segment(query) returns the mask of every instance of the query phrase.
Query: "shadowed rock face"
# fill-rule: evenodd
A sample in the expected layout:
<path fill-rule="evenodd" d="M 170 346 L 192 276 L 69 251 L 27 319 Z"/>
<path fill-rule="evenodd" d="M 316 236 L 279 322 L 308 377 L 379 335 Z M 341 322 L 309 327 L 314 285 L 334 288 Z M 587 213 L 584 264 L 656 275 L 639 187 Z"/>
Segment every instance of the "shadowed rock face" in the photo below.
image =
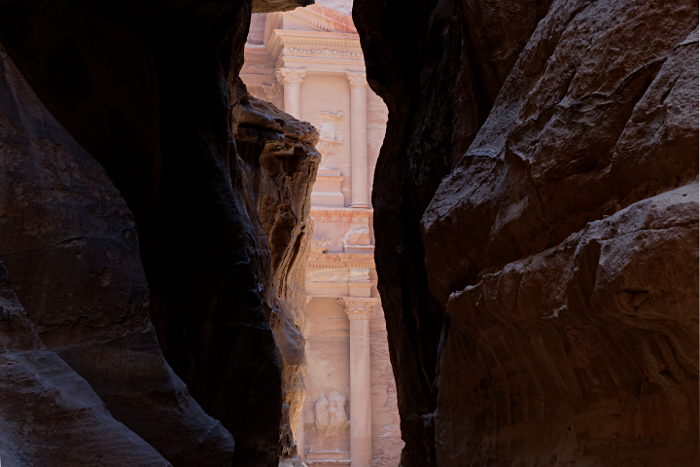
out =
<path fill-rule="evenodd" d="M 261 13 L 292 10 L 298 7 L 308 6 L 314 3 L 314 0 L 252 0 L 252 13 Z"/>
<path fill-rule="evenodd" d="M 374 193 L 377 268 L 397 386 L 405 447 L 401 465 L 645 465 L 698 463 L 698 331 L 697 200 L 698 146 L 697 3 L 688 1 L 665 3 L 632 0 L 495 2 L 485 1 L 374 2 L 355 0 L 353 15 L 365 52 L 369 82 L 390 108 L 387 135 L 376 167 Z"/>
<path fill-rule="evenodd" d="M 0 458 L 7 467 L 19 467 L 27 465 L 120 466 L 126 464 L 148 467 L 165 467 L 170 465 L 159 453 L 125 426 L 115 420 L 87 382 L 74 371 L 54 352 L 47 350 L 14 293 L 5 265 L 0 262 L 0 394 Z"/>
<path fill-rule="evenodd" d="M 175 465 L 188 465 L 196 460 L 203 465 L 219 466 L 231 463 L 234 445 L 230 434 L 191 398 L 186 387 L 164 360 L 148 313 L 149 293 L 140 258 L 135 224 L 126 204 L 104 170 L 54 119 L 41 103 L 1 48 L 2 59 L 0 81 L 0 127 L 3 139 L 1 185 L 3 227 L 0 231 L 0 253 L 16 281 L 15 288 L 26 303 L 28 314 L 45 345 L 56 353 L 89 383 L 114 417 L 124 423 Z M 35 376 L 40 383 L 45 374 L 39 371 Z M 73 455 L 61 454 L 67 462 Z"/>
<path fill-rule="evenodd" d="M 134 459 L 147 449 L 165 464 L 149 445 L 175 466 L 276 465 L 281 451 L 293 451 L 285 395 L 301 391 L 298 374 L 303 368 L 303 344 L 293 308 L 303 293 L 292 277 L 304 254 L 309 192 L 317 164 L 316 131 L 280 113 L 275 118 L 289 118 L 298 133 L 288 135 L 291 155 L 283 147 L 266 151 L 284 171 L 272 170 L 274 181 L 261 188 L 253 184 L 256 160 L 240 158 L 234 137 L 235 124 L 229 83 L 236 83 L 252 7 L 247 1 L 170 2 L 166 1 L 85 2 L 77 0 L 4 0 L 0 2 L 0 40 L 10 58 L 3 55 L 0 108 L 2 219 L 0 250 L 19 296 L 45 345 L 85 379 L 113 415 L 142 447 L 133 451 Z M 277 216 L 258 202 L 274 195 L 274 188 L 285 188 L 292 201 Z M 73 463 L 52 458 L 51 465 L 79 465 Z M 161 465 L 135 462 L 122 456 L 121 464 Z"/>

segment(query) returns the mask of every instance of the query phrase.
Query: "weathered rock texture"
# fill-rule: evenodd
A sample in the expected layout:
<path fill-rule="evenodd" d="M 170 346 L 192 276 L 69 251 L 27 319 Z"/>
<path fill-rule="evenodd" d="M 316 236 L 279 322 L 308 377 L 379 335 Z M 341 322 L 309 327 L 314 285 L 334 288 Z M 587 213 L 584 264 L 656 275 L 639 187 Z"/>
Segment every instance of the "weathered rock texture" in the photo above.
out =
<path fill-rule="evenodd" d="M 0 458 L 6 467 L 23 467 L 28 465 L 117 466 L 129 465 L 155 467 L 165 467 L 171 465 L 141 438 L 113 418 L 103 403 L 87 382 L 76 373 L 54 352 L 47 350 L 14 293 L 5 267 L 0 261 L 0 395 Z"/>
<path fill-rule="evenodd" d="M 282 434 L 289 431 L 289 415 L 285 415 L 285 388 L 293 399 L 304 358 L 294 351 L 301 337 L 295 324 L 294 300 L 303 300 L 294 270 L 304 253 L 308 195 L 315 171 L 314 130 L 301 124 L 293 135 L 280 131 L 296 149 L 271 156 L 267 186 L 255 192 L 255 160 L 243 161 L 236 148 L 230 84 L 236 82 L 252 8 L 250 1 L 167 1 L 85 2 L 78 0 L 0 0 L 0 41 L 4 46 L 0 84 L 1 219 L 0 250 L 18 295 L 44 344 L 87 381 L 83 390 L 89 407 L 95 407 L 98 395 L 107 408 L 94 409 L 95 417 L 106 420 L 102 428 L 94 421 L 95 443 L 114 432 L 114 452 L 122 449 L 121 435 L 135 446 L 131 458 L 115 455 L 122 465 L 167 465 L 163 457 L 176 466 L 277 465 L 280 451 L 294 447 Z M 267 189 L 292 192 L 292 203 L 273 216 L 269 209 L 257 217 L 256 208 L 274 194 Z M 41 465 L 81 465 L 54 451 Z M 255 7 L 264 9 L 276 2 L 260 2 Z M 52 377 L 36 373 L 39 383 Z M 81 448 L 68 442 L 64 450 Z"/>
<path fill-rule="evenodd" d="M 698 465 L 698 236 L 697 229 L 698 119 L 697 4 L 693 2 L 534 0 L 519 3 L 481 0 L 412 2 L 356 0 L 353 15 L 365 52 L 369 82 L 390 108 L 387 135 L 376 168 L 373 198 L 377 269 L 397 386 L 404 441 L 403 465 Z"/>
<path fill-rule="evenodd" d="M 319 139 L 319 132 L 307 122 L 299 121 L 268 103 L 248 94 L 240 78 L 235 84 L 237 98 L 234 104 L 234 128 L 240 154 L 248 171 L 246 205 L 251 218 L 257 221 L 259 243 L 268 246 L 271 253 L 267 269 L 270 280 L 265 283 L 265 304 L 270 310 L 272 328 L 279 347 L 282 366 L 283 411 L 280 431 L 281 459 L 292 458 L 297 455 L 294 439 L 305 397 L 304 377 L 306 369 L 304 330 L 306 319 L 305 269 L 310 249 L 313 226 L 309 218 L 311 190 L 321 158 L 315 147 Z"/>
<path fill-rule="evenodd" d="M 3 163 L 0 167 L 0 191 L 3 201 L 1 209 L 0 253 L 13 278 L 16 291 L 24 302 L 30 318 L 45 345 L 54 351 L 92 386 L 114 417 L 124 423 L 175 465 L 226 465 L 231 463 L 234 445 L 230 434 L 191 398 L 184 384 L 171 370 L 162 355 L 148 314 L 149 292 L 140 259 L 135 224 L 126 204 L 104 170 L 54 119 L 37 98 L 8 57 L 0 47 L 0 123 Z"/>
<path fill-rule="evenodd" d="M 314 0 L 252 0 L 252 13 L 261 13 L 292 10 L 296 8 L 314 4 Z"/>

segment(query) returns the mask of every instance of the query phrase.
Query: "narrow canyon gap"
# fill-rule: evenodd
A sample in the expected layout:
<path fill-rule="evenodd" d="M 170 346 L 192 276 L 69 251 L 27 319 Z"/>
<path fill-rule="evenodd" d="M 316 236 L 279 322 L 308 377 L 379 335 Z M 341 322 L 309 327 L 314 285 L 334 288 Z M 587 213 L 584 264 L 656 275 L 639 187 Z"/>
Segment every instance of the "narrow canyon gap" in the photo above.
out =
<path fill-rule="evenodd" d="M 593 0 L 355 0 L 352 14 L 363 47 L 369 84 L 390 109 L 385 140 L 377 162 L 373 192 L 376 266 L 398 396 L 403 441 L 402 466 L 698 466 L 698 5 L 694 1 Z M 289 411 L 304 363 L 301 331 L 289 313 L 294 297 L 286 293 L 309 253 L 309 198 L 319 162 L 317 130 L 250 96 L 238 78 L 251 12 L 284 11 L 309 4 L 312 0 L 0 0 L 0 402 L 0 456 L 3 466 L 273 466 L 296 457 Z"/>

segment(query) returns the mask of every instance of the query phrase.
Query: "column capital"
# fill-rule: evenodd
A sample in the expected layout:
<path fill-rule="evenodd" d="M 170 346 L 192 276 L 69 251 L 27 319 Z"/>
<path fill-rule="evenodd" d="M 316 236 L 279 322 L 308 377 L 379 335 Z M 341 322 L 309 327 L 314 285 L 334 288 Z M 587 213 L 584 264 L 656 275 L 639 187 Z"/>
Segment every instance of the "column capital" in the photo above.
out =
<path fill-rule="evenodd" d="M 369 320 L 371 317 L 374 305 L 378 302 L 378 298 L 342 297 L 347 315 L 349 320 Z"/>
<path fill-rule="evenodd" d="M 348 79 L 352 88 L 358 87 L 367 88 L 368 84 L 365 73 L 356 73 L 346 72 L 347 79 Z"/>
<path fill-rule="evenodd" d="M 283 84 L 301 84 L 308 70 L 302 69 L 279 68 L 276 73 L 276 76 L 279 82 Z"/>

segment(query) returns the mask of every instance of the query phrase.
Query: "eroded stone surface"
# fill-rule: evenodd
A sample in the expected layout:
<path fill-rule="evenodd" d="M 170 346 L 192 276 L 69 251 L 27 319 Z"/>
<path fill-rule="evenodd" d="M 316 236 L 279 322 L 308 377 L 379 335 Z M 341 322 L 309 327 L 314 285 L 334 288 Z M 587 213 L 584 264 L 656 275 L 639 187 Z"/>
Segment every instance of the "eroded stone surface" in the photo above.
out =
<path fill-rule="evenodd" d="M 311 189 L 321 157 L 314 147 L 318 140 L 320 132 L 307 122 L 300 121 L 278 109 L 273 105 L 248 94 L 245 85 L 239 80 L 235 86 L 237 99 L 234 103 L 235 134 L 241 156 L 249 168 L 246 201 L 249 214 L 259 228 L 258 235 L 260 243 L 269 247 L 270 255 L 268 259 L 269 279 L 265 284 L 266 306 L 270 309 L 272 329 L 279 347 L 282 366 L 283 409 L 280 431 L 280 459 L 290 459 L 298 456 L 293 434 L 297 426 L 305 395 L 304 377 L 306 370 L 303 330 L 306 320 L 305 306 L 304 273 L 311 244 L 313 225 L 309 220 Z"/>
<path fill-rule="evenodd" d="M 292 10 L 301 7 L 307 6 L 315 3 L 314 0 L 253 0 L 252 5 L 252 9 L 253 13 L 260 13 Z"/>
<path fill-rule="evenodd" d="M 527 285 L 503 284 L 514 265 L 529 270 L 547 254 L 582 240 L 609 215 L 611 230 L 623 215 L 647 219 L 632 210 L 655 204 L 659 219 L 676 217 L 678 190 L 697 178 L 697 5 L 692 2 L 659 3 L 644 1 L 530 1 L 517 6 L 499 1 L 370 2 L 357 0 L 353 12 L 366 57 L 369 82 L 390 108 L 387 135 L 376 168 L 374 194 L 377 269 L 397 386 L 405 447 L 401 465 L 461 466 L 472 462 L 505 465 L 589 465 L 656 464 L 672 456 L 677 465 L 697 465 L 697 440 L 697 253 L 696 208 L 681 208 L 682 230 L 620 238 L 608 231 L 609 257 L 575 259 L 595 271 L 569 273 L 567 260 L 536 266 L 542 276 Z M 644 291 L 654 291 L 655 275 L 667 270 L 665 261 L 676 262 L 685 279 L 667 277 L 663 282 L 680 301 L 677 313 L 663 300 L 644 300 Z M 579 303 L 565 311 L 554 297 L 579 288 Z M 623 299 L 641 307 L 664 322 L 634 315 Z M 556 348 L 559 315 L 570 340 Z M 657 415 L 671 409 L 693 415 L 670 419 Z M 578 380 L 555 376 L 569 364 Z M 645 386 L 669 388 L 644 397 Z M 680 352 L 668 364 L 664 348 Z M 626 363 L 632 348 L 638 355 L 628 369 Z M 658 426 L 658 438 L 643 430 Z M 646 339 L 668 342 L 654 348 Z M 514 310 L 514 296 L 526 301 Z M 500 276 L 501 289 L 488 281 Z M 568 356 L 579 360 L 566 364 L 561 352 Z M 602 323 L 590 309 L 607 317 Z M 538 316 L 526 320 L 520 312 Z"/>
<path fill-rule="evenodd" d="M 178 465 L 229 465 L 234 447 L 228 429 L 237 440 L 234 462 L 249 465 L 277 465 L 280 448 L 280 422 L 284 410 L 281 353 L 270 323 L 277 322 L 268 304 L 266 284 L 273 283 L 269 247 L 257 237 L 265 232 L 251 220 L 246 204 L 250 168 L 238 156 L 233 136 L 231 99 L 227 79 L 234 83 L 242 62 L 242 50 L 250 17 L 249 2 L 170 2 L 157 0 L 123 4 L 90 4 L 69 0 L 34 0 L 30 2 L 0 1 L 0 39 L 39 97 L 24 98 L 28 88 L 7 91 L 24 93 L 21 114 L 10 114 L 3 154 L 6 185 L 2 207 L 8 228 L 2 230 L 2 251 L 11 270 L 17 270 L 17 289 L 45 339 L 88 380 L 116 416 Z M 15 96 L 1 100 L 14 112 Z M 66 130 L 55 125 L 43 103 Z M 256 2 L 256 8 L 268 8 L 272 2 Z M 183 56 L 197 62 L 183 67 Z M 18 136 L 16 130 L 35 132 Z"/>
<path fill-rule="evenodd" d="M 161 353 L 149 315 L 149 292 L 139 255 L 139 247 L 133 218 L 118 190 L 114 187 L 105 171 L 55 120 L 44 107 L 4 51 L 0 49 L 2 60 L 0 82 L 0 110 L 3 160 L 0 187 L 3 194 L 2 212 L 3 228 L 0 232 L 0 253 L 13 277 L 15 288 L 44 344 L 56 353 L 87 381 L 117 420 L 121 421 L 175 465 L 187 465 L 196 461 L 203 465 L 221 466 L 231 462 L 234 445 L 230 434 L 192 399 L 185 385 L 172 371 Z"/>
<path fill-rule="evenodd" d="M 46 349 L 16 296 L 4 265 L 0 261 L 0 395 L 0 458 L 6 467 L 22 467 L 28 465 L 75 466 L 121 466 L 126 464 L 147 467 L 166 467 L 171 465 L 154 449 L 128 428 L 114 419 L 102 401 L 85 380 L 74 371 L 54 352 Z"/>
<path fill-rule="evenodd" d="M 698 257 L 698 187 L 695 183 L 639 202 L 606 219 L 593 222 L 555 247 L 508 265 L 495 273 L 485 275 L 474 285 L 452 294 L 447 305 L 450 327 L 441 362 L 440 389 L 436 414 L 436 449 L 439 465 L 465 465 L 470 462 L 512 465 L 537 453 L 552 464 L 617 466 L 622 461 L 632 465 L 697 465 L 697 433 L 698 343 L 698 263 L 693 259 Z"/>
<path fill-rule="evenodd" d="M 694 12 L 691 4 L 680 2 L 671 6 L 646 8 L 633 2 L 614 2 L 609 5 L 558 5 L 543 19 L 504 86 L 490 114 L 472 145 L 447 179 L 443 181 L 423 219 L 426 244 L 435 245 L 426 251 L 426 264 L 431 280 L 431 288 L 442 302 L 459 282 L 470 283 L 477 273 L 558 243 L 589 221 L 610 214 L 635 201 L 693 179 L 697 174 L 697 120 L 692 116 L 698 100 L 691 90 L 698 78 L 694 58 L 697 41 L 696 25 L 682 20 Z M 640 48 L 631 45 L 644 42 L 644 29 L 636 26 L 645 21 L 669 32 Z M 449 239 L 458 229 L 466 236 L 456 242 Z M 459 261 L 444 261 L 449 257 L 460 257 Z M 557 38 L 556 46 L 544 44 Z"/>

